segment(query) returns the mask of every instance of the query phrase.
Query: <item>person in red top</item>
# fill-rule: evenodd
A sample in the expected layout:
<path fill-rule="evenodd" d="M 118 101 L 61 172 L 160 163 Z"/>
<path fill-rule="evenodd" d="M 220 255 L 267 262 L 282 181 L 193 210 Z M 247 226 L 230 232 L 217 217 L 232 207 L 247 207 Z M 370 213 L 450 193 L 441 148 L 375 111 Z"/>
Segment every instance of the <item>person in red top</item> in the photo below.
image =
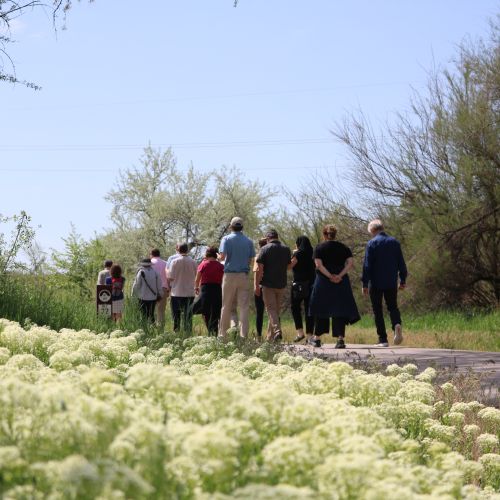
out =
<path fill-rule="evenodd" d="M 197 269 L 197 273 L 195 283 L 195 292 L 198 296 L 201 292 L 201 295 L 199 299 L 201 303 L 201 311 L 210 336 L 217 336 L 222 305 L 222 283 L 224 271 L 224 267 L 221 263 L 217 261 L 218 249 L 215 247 L 209 247 L 206 251 L 204 260 L 200 264 Z"/>

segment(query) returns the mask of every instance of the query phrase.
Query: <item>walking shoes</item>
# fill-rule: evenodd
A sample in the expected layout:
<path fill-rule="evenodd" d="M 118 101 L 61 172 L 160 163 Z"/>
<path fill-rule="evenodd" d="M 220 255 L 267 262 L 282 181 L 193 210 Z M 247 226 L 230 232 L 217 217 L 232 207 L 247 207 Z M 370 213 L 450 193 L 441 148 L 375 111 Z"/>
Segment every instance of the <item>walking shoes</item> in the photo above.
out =
<path fill-rule="evenodd" d="M 394 345 L 399 345 L 403 342 L 402 328 L 401 324 L 396 324 L 394 330 Z"/>

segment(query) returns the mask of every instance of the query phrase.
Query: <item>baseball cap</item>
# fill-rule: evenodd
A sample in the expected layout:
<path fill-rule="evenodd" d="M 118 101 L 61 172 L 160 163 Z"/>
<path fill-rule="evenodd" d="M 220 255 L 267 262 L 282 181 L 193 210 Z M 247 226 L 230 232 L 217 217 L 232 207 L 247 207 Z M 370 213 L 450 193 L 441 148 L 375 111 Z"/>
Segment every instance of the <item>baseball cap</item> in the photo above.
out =
<path fill-rule="evenodd" d="M 233 217 L 230 224 L 232 227 L 237 226 L 243 226 L 243 220 L 239 217 Z"/>

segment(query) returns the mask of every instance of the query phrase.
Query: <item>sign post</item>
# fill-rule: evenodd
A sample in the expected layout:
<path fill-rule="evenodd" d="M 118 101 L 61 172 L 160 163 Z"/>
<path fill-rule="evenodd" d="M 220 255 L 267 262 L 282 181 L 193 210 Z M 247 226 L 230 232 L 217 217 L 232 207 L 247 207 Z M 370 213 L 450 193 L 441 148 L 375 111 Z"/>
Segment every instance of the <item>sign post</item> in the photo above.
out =
<path fill-rule="evenodd" d="M 112 314 L 112 285 L 97 285 L 96 297 L 97 315 L 102 315 L 106 317 L 111 318 Z"/>

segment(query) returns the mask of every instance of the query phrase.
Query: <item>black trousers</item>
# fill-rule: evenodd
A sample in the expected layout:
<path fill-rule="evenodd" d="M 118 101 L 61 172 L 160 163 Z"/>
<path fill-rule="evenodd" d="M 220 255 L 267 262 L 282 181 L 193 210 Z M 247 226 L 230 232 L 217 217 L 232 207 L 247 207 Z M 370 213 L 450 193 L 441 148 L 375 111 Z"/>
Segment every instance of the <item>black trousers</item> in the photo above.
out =
<path fill-rule="evenodd" d="M 304 310 L 306 329 L 306 334 L 312 334 L 314 330 L 314 326 L 315 322 L 314 317 L 308 315 L 309 307 L 309 299 L 310 295 L 306 298 L 294 298 L 292 290 L 291 299 L 291 307 L 292 315 L 294 322 L 296 330 L 303 328 L 303 322 L 301 305 L 303 301 L 304 306 Z"/>
<path fill-rule="evenodd" d="M 156 301 L 154 300 L 142 300 L 142 299 L 139 301 L 139 305 L 141 313 L 144 319 L 150 322 L 154 322 L 154 312 Z"/>
<path fill-rule="evenodd" d="M 174 324 L 173 327 L 174 332 L 180 331 L 181 325 L 182 321 L 183 330 L 187 332 L 192 332 L 192 318 L 191 305 L 194 300 L 194 297 L 177 297 L 171 296 L 171 310 Z"/>
<path fill-rule="evenodd" d="M 401 324 L 401 317 L 397 302 L 397 288 L 383 290 L 371 287 L 369 291 L 378 336 L 380 342 L 387 342 L 387 335 L 384 318 L 382 299 L 384 298 L 387 308 L 389 312 L 393 331 L 396 324 Z"/>
<path fill-rule="evenodd" d="M 201 290 L 203 305 L 203 316 L 208 332 L 208 336 L 217 336 L 219 327 L 219 321 L 221 313 L 222 303 L 222 287 L 218 284 L 207 284 L 209 283 L 201 285 Z"/>
<path fill-rule="evenodd" d="M 335 337 L 345 337 L 345 331 L 347 320 L 344 318 L 336 317 L 338 318 L 331 318 L 332 328 L 332 335 Z M 324 334 L 328 334 L 330 329 L 330 318 L 315 318 L 314 329 L 314 334 L 318 336 Z"/>
<path fill-rule="evenodd" d="M 262 335 L 263 324 L 264 316 L 265 305 L 264 303 L 262 290 L 260 296 L 254 295 L 255 308 L 256 312 L 256 328 L 257 334 L 260 338 Z"/>

